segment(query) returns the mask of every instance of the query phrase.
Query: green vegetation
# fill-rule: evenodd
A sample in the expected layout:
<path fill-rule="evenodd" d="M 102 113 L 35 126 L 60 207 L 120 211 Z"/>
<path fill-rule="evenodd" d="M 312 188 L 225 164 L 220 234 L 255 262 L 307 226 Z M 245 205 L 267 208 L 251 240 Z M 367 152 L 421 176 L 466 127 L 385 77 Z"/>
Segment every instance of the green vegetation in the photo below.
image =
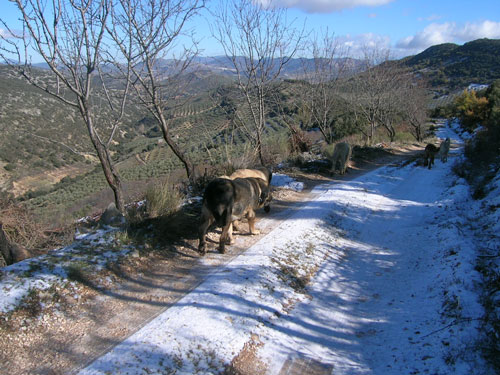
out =
<path fill-rule="evenodd" d="M 0 66 L 0 96 L 4 105 L 0 114 L 0 126 L 3 136 L 0 140 L 0 188 L 10 191 L 16 181 L 18 199 L 24 206 L 40 215 L 61 216 L 65 217 L 89 214 L 109 203 L 108 188 L 101 169 L 92 153 L 86 130 L 76 113 L 71 113 L 53 98 L 28 84 L 5 66 Z M 228 170 L 254 164 L 253 151 L 244 132 L 237 127 L 236 110 L 242 123 L 250 121 L 251 114 L 244 105 L 244 100 L 230 79 L 205 72 L 188 75 L 189 84 L 184 93 L 168 103 L 167 111 L 172 135 L 202 175 L 205 168 L 223 173 Z M 415 71 L 444 74 L 449 82 L 443 87 L 452 94 L 434 99 L 434 115 L 459 117 L 464 125 L 473 128 L 478 121 L 491 128 L 492 119 L 498 117 L 497 107 L 491 104 L 497 86 L 492 86 L 490 94 L 462 91 L 470 82 L 485 83 L 493 76 L 500 76 L 496 70 L 500 64 L 492 65 L 500 54 L 496 54 L 500 41 L 484 39 L 460 46 L 449 44 L 432 47 L 420 54 L 403 60 Z M 131 102 L 125 120 L 117 132 L 116 141 L 111 147 L 116 165 L 126 185 L 128 199 L 143 198 L 148 182 L 172 176 L 177 181 L 183 177 L 181 164 L 163 140 L 163 135 L 155 120 Z M 274 96 L 266 104 L 268 111 L 263 143 L 263 148 L 268 163 L 276 163 L 289 158 L 291 154 L 309 150 L 314 145 L 309 138 L 317 126 L 301 102 L 305 81 L 288 79 L 277 84 L 273 90 Z M 333 141 L 348 138 L 354 143 L 363 144 L 365 136 L 359 131 L 367 126 L 355 113 L 348 94 L 349 82 L 341 86 L 335 110 L 331 117 L 334 126 Z M 395 134 L 387 133 L 385 127 L 378 124 L 372 140 L 373 144 L 390 141 L 390 137 L 397 142 L 412 142 L 414 135 L 402 113 L 398 113 L 393 123 Z M 450 67 L 467 61 L 474 62 L 466 73 Z M 51 81 L 47 71 L 38 70 L 39 78 Z M 466 74 L 458 80 L 449 74 Z M 29 183 L 19 184 L 24 178 L 30 178 Z M 486 65 L 491 73 L 482 75 Z M 49 172 L 57 175 L 48 179 Z"/>
<path fill-rule="evenodd" d="M 480 93 L 479 97 L 474 90 L 469 91 L 465 90 L 461 95 L 455 98 L 454 103 L 456 117 L 460 119 L 461 126 L 469 131 L 473 131 L 479 124 L 483 124 L 488 116 L 487 109 L 488 111 L 488 99 Z"/>
<path fill-rule="evenodd" d="M 442 93 L 447 94 L 454 92 L 457 89 L 461 89 L 473 83 L 489 84 L 500 77 L 500 40 L 490 39 L 485 38 L 469 42 L 461 46 L 449 43 L 433 46 L 417 55 L 403 59 L 408 66 L 413 70 L 418 71 L 427 78 L 431 87 L 438 90 Z"/>
<path fill-rule="evenodd" d="M 477 93 L 473 91 L 469 92 L 465 91 L 459 96 L 445 109 L 449 116 L 458 118 L 463 129 L 470 132 L 476 131 L 476 137 L 466 145 L 465 152 L 467 159 L 464 163 L 455 167 L 455 172 L 463 177 L 467 178 L 474 189 L 474 196 L 477 198 L 483 198 L 486 193 L 484 189 L 488 182 L 493 178 L 500 167 L 500 155 L 498 151 L 500 148 L 500 80 L 495 80 L 488 88 Z"/>

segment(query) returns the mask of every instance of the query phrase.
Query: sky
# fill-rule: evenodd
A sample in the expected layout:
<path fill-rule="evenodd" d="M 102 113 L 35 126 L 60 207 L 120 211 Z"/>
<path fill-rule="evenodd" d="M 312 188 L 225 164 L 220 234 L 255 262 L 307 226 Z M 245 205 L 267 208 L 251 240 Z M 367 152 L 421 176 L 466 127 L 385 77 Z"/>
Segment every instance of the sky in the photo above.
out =
<path fill-rule="evenodd" d="M 473 1 L 465 0 L 311 0 L 255 0 L 265 5 L 272 4 L 287 8 L 288 20 L 298 27 L 304 25 L 307 32 L 321 32 L 327 29 L 331 32 L 354 53 L 364 46 L 376 46 L 391 50 L 393 56 L 398 58 L 418 53 L 433 45 L 450 42 L 460 44 L 480 38 L 500 39 L 500 1 L 496 0 Z M 201 16 L 194 21 L 191 26 L 198 40 L 202 55 L 207 56 L 216 56 L 224 54 L 222 48 L 211 36 L 210 26 L 214 21 L 209 11 L 203 11 Z M 2 0 L 2 10 L 0 18 L 12 25 L 16 25 L 17 13 L 15 6 L 6 0 Z M 208 9 L 215 7 L 224 0 L 208 0 Z M 5 33 L 5 29 L 0 24 L 0 33 Z"/>
<path fill-rule="evenodd" d="M 450 42 L 460 44 L 481 38 L 500 39 L 500 1 L 496 0 L 475 1 L 465 0 L 272 0 L 257 0 L 266 5 L 271 1 L 288 9 L 288 19 L 299 27 L 305 22 L 307 32 L 321 32 L 327 29 L 344 43 L 355 51 L 364 46 L 378 46 L 390 49 L 396 57 L 401 57 L 416 54 L 433 45 Z M 207 38 L 205 56 L 222 54 L 219 47 Z"/>

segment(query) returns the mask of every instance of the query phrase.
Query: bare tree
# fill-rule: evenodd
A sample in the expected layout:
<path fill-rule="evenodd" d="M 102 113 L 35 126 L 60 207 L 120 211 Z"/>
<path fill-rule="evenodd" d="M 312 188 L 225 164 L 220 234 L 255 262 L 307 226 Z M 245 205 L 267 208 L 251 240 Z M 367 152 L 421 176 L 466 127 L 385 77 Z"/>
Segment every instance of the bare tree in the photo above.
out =
<path fill-rule="evenodd" d="M 383 83 L 383 88 L 380 93 L 380 107 L 377 113 L 377 121 L 386 131 L 392 143 L 395 139 L 397 122 L 402 122 L 404 109 L 407 104 L 406 100 L 407 96 L 408 80 L 412 77 L 408 70 L 396 62 L 386 63 L 379 66 L 381 79 Z"/>
<path fill-rule="evenodd" d="M 266 100 L 274 88 L 271 84 L 277 80 L 285 66 L 296 53 L 303 36 L 303 32 L 298 32 L 287 23 L 285 10 L 272 5 L 264 6 L 251 0 L 240 0 L 232 2 L 226 2 L 214 12 L 216 21 L 212 33 L 222 46 L 228 59 L 236 73 L 238 87 L 246 104 L 246 111 L 238 108 L 234 114 L 239 126 L 250 140 L 261 163 L 265 164 L 262 147 L 267 115 Z"/>
<path fill-rule="evenodd" d="M 428 118 L 428 113 L 429 93 L 422 81 L 411 75 L 410 79 L 406 80 L 402 106 L 402 111 L 403 117 L 411 127 L 412 131 L 412 134 L 419 143 L 424 139 L 423 128 Z"/>
<path fill-rule="evenodd" d="M 110 147 L 124 113 L 128 92 L 128 83 L 116 90 L 109 90 L 102 69 L 102 52 L 105 41 L 105 32 L 112 4 L 111 0 L 73 0 L 69 1 L 53 0 L 13 0 L 21 14 L 22 30 L 18 32 L 2 21 L 8 32 L 8 36 L 3 36 L 0 54 L 3 60 L 14 68 L 32 84 L 79 112 L 85 124 L 91 141 L 97 153 L 106 179 L 114 194 L 116 207 L 120 212 L 124 212 L 124 199 L 121 178 L 113 162 Z M 33 73 L 31 61 L 33 51 L 42 57 L 55 78 L 55 82 L 49 83 Z M 95 102 L 95 94 L 98 89 L 105 101 Z M 129 74 L 129 70 L 125 66 L 124 70 Z"/>
<path fill-rule="evenodd" d="M 194 170 L 192 163 L 172 136 L 170 131 L 172 119 L 167 112 L 167 102 L 181 93 L 183 81 L 182 77 L 195 55 L 195 42 L 188 49 L 184 48 L 179 56 L 172 58 L 173 52 L 177 46 L 177 41 L 184 31 L 187 23 L 204 5 L 204 0 L 116 0 L 112 13 L 112 23 L 108 30 L 114 41 L 119 46 L 119 51 L 133 72 L 132 83 L 140 103 L 154 116 L 162 131 L 164 139 L 170 148 L 184 165 L 188 178 L 192 179 Z"/>
<path fill-rule="evenodd" d="M 388 82 L 392 79 L 391 75 L 393 72 L 388 68 L 390 65 L 386 64 L 389 60 L 389 51 L 375 48 L 373 49 L 366 49 L 363 62 L 363 72 L 356 75 L 350 79 L 347 88 L 348 92 L 345 96 L 355 110 L 356 116 L 363 120 L 368 126 L 360 128 L 366 139 L 366 144 L 371 145 L 376 129 L 380 124 L 381 112 L 386 102 L 384 99 L 387 94 Z"/>
<path fill-rule="evenodd" d="M 327 143 L 331 143 L 339 137 L 339 131 L 336 119 L 338 111 L 336 111 L 339 101 L 338 93 L 336 92 L 339 79 L 345 75 L 348 67 L 347 51 L 332 34 L 327 29 L 320 37 L 316 36 L 312 39 L 308 52 L 312 55 L 312 59 L 303 59 L 304 78 L 306 83 L 300 86 L 298 95 L 302 103 L 304 113 L 309 114 L 312 126 L 318 127 L 324 138 Z"/>

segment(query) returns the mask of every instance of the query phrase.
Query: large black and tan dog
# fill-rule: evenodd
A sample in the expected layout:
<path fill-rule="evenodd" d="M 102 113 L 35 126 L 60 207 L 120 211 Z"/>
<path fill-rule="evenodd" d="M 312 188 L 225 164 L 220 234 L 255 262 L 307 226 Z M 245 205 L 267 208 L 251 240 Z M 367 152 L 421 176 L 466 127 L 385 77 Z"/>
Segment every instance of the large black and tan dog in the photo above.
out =
<path fill-rule="evenodd" d="M 262 207 L 268 207 L 272 198 L 269 185 L 264 179 L 249 177 L 247 178 L 236 178 L 232 180 L 225 178 L 218 178 L 212 181 L 207 185 L 204 195 L 199 230 L 199 251 L 203 256 L 206 251 L 206 234 L 209 227 L 214 221 L 218 226 L 223 227 L 219 242 L 219 252 L 224 253 L 226 244 L 232 244 L 232 222 L 246 217 L 248 220 L 249 230 L 250 234 L 260 234 L 255 228 L 255 210 Z"/>
<path fill-rule="evenodd" d="M 270 185 L 272 177 L 272 173 L 270 169 L 266 167 L 258 167 L 251 169 L 239 169 L 232 173 L 228 178 L 232 180 L 236 178 L 249 178 L 249 177 L 262 179 L 267 182 L 268 185 Z"/>
<path fill-rule="evenodd" d="M 221 178 L 226 178 L 232 180 L 239 178 L 258 178 L 264 180 L 267 184 L 268 187 L 270 187 L 272 176 L 272 171 L 268 168 L 263 166 L 261 167 L 256 167 L 252 169 L 239 169 L 234 172 L 229 176 L 221 176 Z M 264 209 L 266 213 L 270 211 L 270 205 L 265 205 Z M 237 220 L 232 223 L 236 231 Z"/>

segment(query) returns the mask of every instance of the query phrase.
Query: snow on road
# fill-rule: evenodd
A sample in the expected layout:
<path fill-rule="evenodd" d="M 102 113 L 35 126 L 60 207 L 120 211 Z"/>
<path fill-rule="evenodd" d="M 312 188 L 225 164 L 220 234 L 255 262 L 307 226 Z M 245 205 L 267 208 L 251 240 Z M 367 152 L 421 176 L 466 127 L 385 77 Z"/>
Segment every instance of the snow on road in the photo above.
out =
<path fill-rule="evenodd" d="M 474 241 L 465 224 L 474 214 L 467 185 L 451 172 L 452 163 L 463 151 L 455 147 L 447 164 L 437 160 L 432 170 L 413 165 L 384 167 L 351 181 L 325 184 L 315 188 L 314 199 L 306 203 L 252 247 L 215 272 L 201 285 L 147 325 L 81 371 L 79 375 L 102 374 L 199 374 L 220 373 L 251 342 L 254 346 L 260 363 L 265 365 L 268 374 L 293 373 L 293 366 L 306 362 L 315 366 L 317 374 L 480 374 L 485 367 L 472 348 L 477 337 L 477 319 L 483 314 L 475 292 L 475 282 L 480 279 L 474 268 Z M 453 136 L 452 143 L 456 146 L 460 142 L 449 129 L 440 136 Z"/>

